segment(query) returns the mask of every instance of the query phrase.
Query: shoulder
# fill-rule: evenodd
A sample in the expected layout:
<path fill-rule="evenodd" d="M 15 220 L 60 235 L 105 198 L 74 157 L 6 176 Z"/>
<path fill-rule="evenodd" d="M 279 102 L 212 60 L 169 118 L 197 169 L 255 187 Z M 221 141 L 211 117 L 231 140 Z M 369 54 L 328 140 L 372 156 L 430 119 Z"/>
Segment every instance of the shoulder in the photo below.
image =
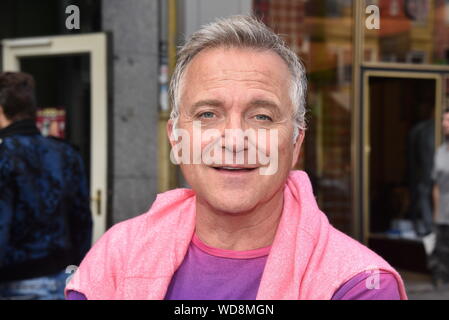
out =
<path fill-rule="evenodd" d="M 438 170 L 446 167 L 445 164 L 447 158 L 449 158 L 449 152 L 446 144 L 442 144 L 444 145 L 439 146 L 435 153 L 435 157 L 434 162 L 436 168 L 434 168 Z"/>
<path fill-rule="evenodd" d="M 105 232 L 95 244 L 93 248 L 100 247 L 112 247 L 117 249 L 122 248 L 127 248 L 132 242 L 133 244 L 135 238 L 139 238 L 147 227 L 148 226 L 147 222 L 149 213 L 145 213 L 118 223 L 114 225 Z"/>
<path fill-rule="evenodd" d="M 15 160 L 19 160 L 22 158 L 28 158 L 31 156 L 51 152 L 49 153 L 59 152 L 61 148 L 57 145 L 53 144 L 53 142 L 46 138 L 41 135 L 10 135 L 12 136 L 7 136 L 0 139 L 0 151 L 6 153 L 11 157 L 15 157 Z"/>
<path fill-rule="evenodd" d="M 26 139 L 26 136 L 6 136 L 8 137 L 4 137 L 0 138 L 0 151 L 3 152 L 11 152 L 18 149 L 19 148 L 24 144 L 24 139 Z"/>
<path fill-rule="evenodd" d="M 400 300 L 401 298 L 398 281 L 392 273 L 377 271 L 373 271 L 371 272 L 363 272 L 358 274 L 342 285 L 333 296 L 331 300 Z"/>
<path fill-rule="evenodd" d="M 166 229 L 174 225 L 180 224 L 179 217 L 186 212 L 185 207 L 190 205 L 193 200 L 193 191 L 189 189 L 174 189 L 158 195 L 147 212 L 130 219 L 125 220 L 116 224 L 107 231 L 102 237 L 110 241 L 117 241 L 121 247 L 127 247 L 132 245 L 133 249 L 137 246 L 144 246 L 148 243 L 153 241 L 158 232 L 167 231 Z"/>
<path fill-rule="evenodd" d="M 67 157 L 75 159 L 81 158 L 81 156 L 78 151 L 77 148 L 68 142 L 64 140 L 58 138 L 48 137 L 41 137 L 41 143 L 51 150 L 51 151 L 60 153 Z"/>
<path fill-rule="evenodd" d="M 74 146 L 63 140 L 50 137 L 45 137 L 41 136 L 37 144 L 38 152 L 45 155 L 45 160 L 48 167 L 52 167 L 56 166 L 62 168 L 65 176 L 76 180 L 83 179 L 85 175 L 84 170 L 84 161 L 79 151 Z"/>
<path fill-rule="evenodd" d="M 7 183 L 7 178 L 11 175 L 14 170 L 14 162 L 11 155 L 11 151 L 6 145 L 4 142 L 4 138 L 0 138 L 0 184 Z"/>
<path fill-rule="evenodd" d="M 442 155 L 447 154 L 449 153 L 448 148 L 448 147 L 447 143 L 444 143 L 438 147 L 436 153 L 439 156 L 444 156 Z"/>
<path fill-rule="evenodd" d="M 134 241 L 139 235 L 142 222 L 145 218 L 145 214 L 116 224 L 112 227 L 96 241 L 83 260 L 70 284 L 69 288 L 85 293 L 90 284 L 95 283 L 103 283 L 106 285 L 115 279 L 116 275 L 122 274 L 125 267 L 126 258 L 129 256 L 130 243 L 140 243 Z M 83 290 L 79 290 L 81 287 Z"/>
<path fill-rule="evenodd" d="M 78 147 L 71 143 L 66 140 L 49 136 L 44 138 L 47 142 L 47 143 L 51 145 L 55 148 L 65 153 L 74 157 L 80 157 L 80 152 L 79 154 L 80 149 Z"/>
<path fill-rule="evenodd" d="M 139 239 L 138 243 L 142 243 L 155 232 L 160 231 L 160 227 L 165 227 L 174 225 L 173 221 L 179 222 L 180 215 L 185 213 L 184 206 L 189 205 L 193 201 L 194 192 L 189 189 L 175 189 L 157 195 L 156 199 L 152 203 L 148 211 L 133 218 L 128 219 L 118 223 L 111 227 L 102 237 L 106 240 L 114 241 L 118 238 L 122 246 L 126 246 L 127 242 L 131 241 L 135 238 Z"/>
<path fill-rule="evenodd" d="M 182 224 L 188 223 L 188 215 L 186 215 L 185 204 L 189 204 L 188 198 L 181 198 L 175 189 L 166 193 L 158 195 L 148 212 L 118 223 L 113 226 L 96 242 L 87 255 L 83 263 L 91 265 L 101 261 L 114 265 L 120 268 L 120 265 L 133 267 L 141 264 L 142 256 L 148 256 L 148 248 L 170 241 L 173 237 L 173 232 Z M 184 219 L 180 219 L 181 215 L 185 215 Z"/>
<path fill-rule="evenodd" d="M 324 272 L 331 273 L 330 278 L 336 279 L 333 285 L 336 290 L 355 276 L 361 274 L 367 277 L 373 274 L 384 273 L 392 275 L 396 282 L 402 286 L 402 280 L 395 269 L 379 255 L 361 243 L 336 229 L 331 226 L 331 230 L 329 235 L 328 244 L 324 259 L 330 262 L 333 268 Z"/>
<path fill-rule="evenodd" d="M 123 279 L 129 276 L 133 278 L 137 275 L 141 276 L 151 274 L 147 272 L 147 267 L 151 267 L 160 257 L 157 253 L 171 257 L 172 253 L 170 249 L 162 250 L 160 244 L 165 244 L 165 240 L 173 237 L 173 230 L 177 230 L 169 221 L 173 219 L 179 221 L 179 213 L 182 213 L 183 206 L 173 206 L 178 200 L 182 202 L 177 196 L 167 198 L 160 194 L 148 212 L 116 224 L 109 229 L 94 245 L 85 257 L 66 290 L 73 290 L 84 293 L 89 298 L 99 295 L 111 297 L 110 293 L 117 289 Z M 170 191 L 168 195 L 174 195 Z M 148 252 L 149 248 L 155 248 Z"/>
<path fill-rule="evenodd" d="M 31 144 L 27 136 L 9 136 L 0 138 L 0 162 L 7 163 L 5 162 L 16 163 L 26 158 L 27 150 L 27 145 L 31 145 Z"/>
<path fill-rule="evenodd" d="M 357 264 L 365 264 L 363 263 L 369 260 L 370 264 L 377 263 L 381 265 L 390 267 L 388 263 L 381 257 L 376 253 L 355 239 L 349 236 L 332 226 L 330 226 L 330 233 L 329 237 L 328 250 L 332 252 L 333 255 L 336 255 Z"/>
<path fill-rule="evenodd" d="M 1 138 L 0 136 L 0 161 L 8 159 L 6 157 L 6 156 L 8 153 L 9 149 L 6 143 L 6 138 Z"/>

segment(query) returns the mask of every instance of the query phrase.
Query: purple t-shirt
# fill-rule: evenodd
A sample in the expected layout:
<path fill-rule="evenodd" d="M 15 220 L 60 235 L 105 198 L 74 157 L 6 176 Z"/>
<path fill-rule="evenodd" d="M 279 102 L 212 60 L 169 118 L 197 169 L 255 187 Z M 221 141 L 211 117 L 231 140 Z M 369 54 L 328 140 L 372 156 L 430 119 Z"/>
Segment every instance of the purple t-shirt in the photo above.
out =
<path fill-rule="evenodd" d="M 255 300 L 267 258 L 271 247 L 267 247 L 255 250 L 243 251 L 224 250 L 211 247 L 203 243 L 195 234 L 184 260 L 173 276 L 165 297 L 166 300 Z M 396 279 L 392 274 L 385 272 L 380 272 L 375 283 L 369 282 L 371 273 L 364 272 L 355 276 L 340 287 L 333 296 L 331 300 L 399 300 L 400 296 Z M 69 291 L 67 300 L 82 300 L 87 299 L 84 295 L 75 291 Z"/>

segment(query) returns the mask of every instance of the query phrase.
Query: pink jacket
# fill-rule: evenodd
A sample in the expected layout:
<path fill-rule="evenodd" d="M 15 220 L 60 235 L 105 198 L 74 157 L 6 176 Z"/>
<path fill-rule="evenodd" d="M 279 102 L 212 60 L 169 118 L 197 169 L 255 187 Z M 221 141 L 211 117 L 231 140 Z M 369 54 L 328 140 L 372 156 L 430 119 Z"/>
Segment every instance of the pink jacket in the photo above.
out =
<path fill-rule="evenodd" d="M 67 286 L 65 291 L 74 290 L 82 293 L 89 299 L 163 299 L 174 273 L 182 262 L 187 251 L 195 229 L 195 193 L 188 189 L 176 189 L 159 195 L 148 213 L 113 226 L 92 248 Z M 397 279 L 402 300 L 407 298 L 403 282 L 400 276 L 387 262 L 366 247 L 332 227 L 325 216 L 317 206 L 307 174 L 301 171 L 291 171 L 284 190 L 284 206 L 282 215 L 272 247 L 268 257 L 256 299 L 270 300 L 287 299 L 329 299 L 342 284 L 361 272 L 390 271 Z"/>

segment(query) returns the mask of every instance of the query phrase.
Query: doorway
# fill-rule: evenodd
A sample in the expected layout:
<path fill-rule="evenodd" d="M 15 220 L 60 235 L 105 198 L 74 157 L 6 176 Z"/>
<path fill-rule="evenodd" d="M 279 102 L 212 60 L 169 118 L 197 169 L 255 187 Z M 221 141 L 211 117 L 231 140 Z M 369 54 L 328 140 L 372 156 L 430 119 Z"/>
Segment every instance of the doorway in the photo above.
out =
<path fill-rule="evenodd" d="M 92 34 L 15 39 L 3 40 L 3 71 L 22 71 L 33 75 L 36 81 L 36 91 L 38 106 L 38 125 L 44 134 L 54 127 L 59 137 L 65 139 L 79 150 L 83 158 L 88 176 L 91 199 L 91 207 L 93 223 L 93 243 L 106 231 L 107 193 L 107 114 L 106 35 L 102 33 Z"/>
<path fill-rule="evenodd" d="M 435 73 L 420 73 L 389 71 L 372 71 L 365 71 L 364 84 L 363 125 L 364 123 L 363 188 L 364 230 L 367 244 L 375 251 L 396 267 L 418 271 L 426 271 L 426 254 L 423 242 L 424 237 L 430 233 L 432 220 L 431 175 L 435 149 L 441 140 L 440 120 L 442 89 L 442 75 Z"/>
<path fill-rule="evenodd" d="M 51 120 L 60 122 L 58 132 L 51 133 L 67 141 L 80 152 L 84 161 L 84 164 L 89 182 L 91 173 L 90 166 L 91 154 L 90 156 L 91 126 L 90 116 L 91 108 L 90 99 L 91 94 L 90 89 L 90 60 L 88 54 L 80 54 L 75 55 L 32 57 L 25 57 L 20 59 L 21 71 L 33 75 L 36 83 L 36 98 L 39 110 L 38 117 L 38 125 L 45 136 L 50 133 Z M 60 119 L 56 118 L 60 113 Z"/>

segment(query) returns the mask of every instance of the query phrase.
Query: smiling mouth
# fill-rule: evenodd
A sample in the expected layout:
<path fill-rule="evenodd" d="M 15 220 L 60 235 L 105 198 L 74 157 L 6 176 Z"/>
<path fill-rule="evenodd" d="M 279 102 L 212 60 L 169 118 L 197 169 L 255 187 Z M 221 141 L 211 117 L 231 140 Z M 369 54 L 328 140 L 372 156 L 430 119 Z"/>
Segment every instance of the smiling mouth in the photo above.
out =
<path fill-rule="evenodd" d="M 233 173 L 233 172 L 237 173 L 241 172 L 241 173 L 245 172 L 249 172 L 253 171 L 257 169 L 257 167 L 236 167 L 226 166 L 222 166 L 220 167 L 212 167 L 214 170 L 224 172 L 228 172 Z"/>

